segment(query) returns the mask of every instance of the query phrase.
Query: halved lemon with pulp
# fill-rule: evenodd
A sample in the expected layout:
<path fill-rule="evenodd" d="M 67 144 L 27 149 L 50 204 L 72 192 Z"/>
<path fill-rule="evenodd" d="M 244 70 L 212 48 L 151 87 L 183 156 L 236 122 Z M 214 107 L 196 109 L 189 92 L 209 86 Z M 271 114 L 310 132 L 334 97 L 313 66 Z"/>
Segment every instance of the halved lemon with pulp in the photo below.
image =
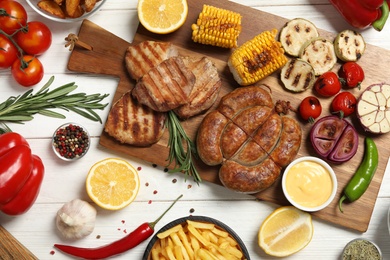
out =
<path fill-rule="evenodd" d="M 165 34 L 170 33 L 176 30 L 181 27 L 184 23 L 187 17 L 188 13 L 188 5 L 186 0 L 139 0 L 137 8 L 138 12 L 138 17 L 141 24 L 149 31 L 159 34 Z"/>
<path fill-rule="evenodd" d="M 300 210 L 292 206 L 285 206 L 277 209 L 266 218 L 259 229 L 258 238 L 258 244 L 267 254 L 279 257 L 284 257 L 296 253 L 308 245 L 312 238 L 313 234 L 313 226 L 311 216 L 309 213 Z"/>
<path fill-rule="evenodd" d="M 138 193 L 140 185 L 139 176 L 137 171 L 131 164 L 124 160 L 117 158 L 108 158 L 94 164 L 90 169 L 86 181 L 86 189 L 89 196 L 97 205 L 105 209 L 112 210 L 118 210 L 123 208 L 130 204 L 134 200 Z"/>

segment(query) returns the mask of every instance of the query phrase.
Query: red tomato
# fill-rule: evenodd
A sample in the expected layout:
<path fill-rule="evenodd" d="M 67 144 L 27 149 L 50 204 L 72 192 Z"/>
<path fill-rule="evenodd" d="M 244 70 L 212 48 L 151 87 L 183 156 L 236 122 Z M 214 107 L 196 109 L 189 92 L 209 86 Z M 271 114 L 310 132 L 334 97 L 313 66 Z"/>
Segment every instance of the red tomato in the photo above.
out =
<path fill-rule="evenodd" d="M 365 77 L 364 72 L 361 66 L 355 62 L 348 62 L 344 64 L 343 64 L 339 71 L 339 76 L 341 81 L 343 85 L 349 88 L 353 88 L 358 87 L 360 90 L 360 85 L 362 81 L 363 81 Z"/>
<path fill-rule="evenodd" d="M 6 33 L 10 35 L 23 26 L 25 26 L 28 18 L 26 10 L 24 8 L 19 2 L 11 0 L 6 0 L 4 1 L 0 1 L 0 10 L 3 9 L 0 13 L 0 25 L 0 29 L 4 31 Z"/>
<path fill-rule="evenodd" d="M 318 117 L 319 117 L 322 111 L 322 107 L 320 102 L 316 97 L 312 96 L 307 96 L 309 97 L 304 98 L 301 103 L 299 107 L 299 113 L 301 117 L 305 120 L 312 122 Z"/>
<path fill-rule="evenodd" d="M 318 94 L 322 95 L 320 96 L 328 97 L 336 95 L 341 89 L 341 84 L 338 76 L 335 72 L 331 71 L 327 71 L 329 72 L 326 72 L 320 76 L 318 78 L 315 83 L 314 87 Z"/>
<path fill-rule="evenodd" d="M 29 55 L 24 55 L 21 62 L 21 59 L 17 59 L 13 64 L 11 68 L 11 72 L 15 80 L 21 85 L 27 87 L 34 85 L 40 82 L 43 77 L 44 73 L 44 71 L 42 63 L 36 57 Z"/>
<path fill-rule="evenodd" d="M 0 69 L 4 69 L 9 68 L 18 57 L 18 50 L 6 36 L 2 34 L 0 34 Z"/>
<path fill-rule="evenodd" d="M 26 30 L 22 30 L 17 33 L 14 37 L 17 44 L 23 49 L 26 54 L 33 55 L 40 55 L 46 51 L 50 46 L 52 42 L 52 34 L 50 30 L 44 23 L 37 21 L 27 22 Z"/>
<path fill-rule="evenodd" d="M 331 105 L 331 109 L 333 113 L 340 113 L 342 117 L 346 117 L 354 113 L 356 109 L 357 103 L 357 101 L 355 97 L 352 93 L 345 91 L 347 92 L 342 92 L 337 95 L 332 101 Z"/>

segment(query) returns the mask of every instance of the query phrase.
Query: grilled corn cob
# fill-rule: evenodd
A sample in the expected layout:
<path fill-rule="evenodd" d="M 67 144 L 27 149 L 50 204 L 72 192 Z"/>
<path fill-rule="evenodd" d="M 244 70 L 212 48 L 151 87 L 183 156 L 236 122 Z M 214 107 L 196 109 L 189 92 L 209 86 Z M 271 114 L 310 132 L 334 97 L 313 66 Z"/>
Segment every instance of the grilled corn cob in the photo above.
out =
<path fill-rule="evenodd" d="M 229 68 L 237 82 L 241 85 L 250 85 L 259 81 L 283 66 L 287 62 L 287 58 L 284 54 L 284 50 L 282 47 L 280 42 L 276 40 L 277 30 L 275 29 L 271 31 L 265 31 L 261 33 L 234 50 L 229 58 L 228 63 Z"/>
<path fill-rule="evenodd" d="M 219 8 L 208 5 L 204 5 L 201 13 L 200 13 L 196 24 L 192 24 L 192 38 L 194 42 L 215 46 L 226 48 L 230 48 L 237 47 L 237 40 L 239 35 L 241 31 L 241 20 L 242 16 L 238 13 L 232 11 Z"/>

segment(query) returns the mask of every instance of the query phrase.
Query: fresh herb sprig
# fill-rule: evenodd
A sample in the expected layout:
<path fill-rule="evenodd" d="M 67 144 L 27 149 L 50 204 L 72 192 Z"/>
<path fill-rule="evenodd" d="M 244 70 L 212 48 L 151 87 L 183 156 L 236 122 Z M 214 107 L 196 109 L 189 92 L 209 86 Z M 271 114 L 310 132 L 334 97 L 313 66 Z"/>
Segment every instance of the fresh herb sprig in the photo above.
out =
<path fill-rule="evenodd" d="M 0 124 L 4 127 L 0 127 L 0 132 L 4 132 L 9 131 L 9 127 L 5 124 L 10 122 L 15 123 L 21 123 L 32 120 L 35 114 L 39 114 L 50 117 L 63 119 L 66 118 L 63 114 L 53 111 L 52 109 L 62 109 L 69 112 L 69 111 L 74 112 L 88 119 L 102 123 L 100 116 L 93 110 L 103 110 L 109 103 L 103 104 L 99 102 L 106 98 L 109 94 L 94 94 L 88 95 L 84 93 L 70 93 L 79 87 L 74 82 L 66 84 L 52 90 L 48 90 L 54 79 L 53 75 L 46 84 L 37 92 L 33 94 L 33 89 L 27 90 L 24 94 L 17 96 L 12 96 L 0 104 Z"/>
<path fill-rule="evenodd" d="M 193 161 L 193 157 L 197 157 L 197 151 L 196 147 L 194 143 L 187 135 L 175 113 L 169 110 L 167 124 L 169 132 L 169 138 L 168 142 L 169 150 L 169 155 L 168 159 L 169 165 L 173 162 L 176 162 L 176 167 L 168 171 L 170 173 L 178 172 L 182 172 L 186 174 L 186 176 L 192 176 L 195 182 L 199 183 L 202 181 L 196 168 Z"/>

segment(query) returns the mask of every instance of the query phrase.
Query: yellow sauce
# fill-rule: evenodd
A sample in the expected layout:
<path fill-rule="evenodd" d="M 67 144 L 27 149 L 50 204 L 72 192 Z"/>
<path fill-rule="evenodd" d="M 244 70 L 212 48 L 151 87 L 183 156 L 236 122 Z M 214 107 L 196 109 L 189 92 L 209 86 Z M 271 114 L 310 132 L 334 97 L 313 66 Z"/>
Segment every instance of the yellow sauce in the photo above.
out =
<path fill-rule="evenodd" d="M 329 198 L 331 196 L 333 185 L 332 179 L 328 170 L 320 164 L 316 162 L 312 161 L 302 161 L 291 167 L 287 173 L 286 180 L 286 188 L 287 192 L 293 200 L 298 204 L 305 207 L 312 208 L 319 206 L 326 202 Z"/>

